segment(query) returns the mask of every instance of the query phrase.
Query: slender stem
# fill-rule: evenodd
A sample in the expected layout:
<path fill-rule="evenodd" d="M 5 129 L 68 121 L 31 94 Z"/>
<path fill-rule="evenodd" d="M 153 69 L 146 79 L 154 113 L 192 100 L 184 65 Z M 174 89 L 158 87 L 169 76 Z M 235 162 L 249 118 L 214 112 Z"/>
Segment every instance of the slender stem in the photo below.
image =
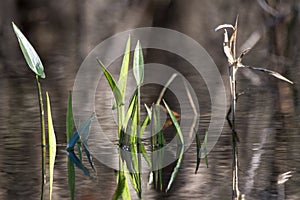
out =
<path fill-rule="evenodd" d="M 121 142 L 124 142 L 120 140 L 124 137 L 122 135 L 122 131 L 123 115 L 123 108 L 122 108 L 119 106 L 117 106 L 118 123 L 118 135 L 119 143 L 121 146 Z"/>
<path fill-rule="evenodd" d="M 231 72 L 230 77 L 231 75 L 230 81 L 231 79 L 231 85 L 232 99 L 231 106 L 232 118 L 231 122 L 232 126 L 232 138 L 233 146 L 232 150 L 233 158 L 232 168 L 233 166 L 232 174 L 233 194 L 233 199 L 235 198 L 239 198 L 240 196 L 239 188 L 238 183 L 238 160 L 237 141 L 237 137 L 235 127 L 235 115 L 237 98 L 236 91 L 236 75 L 237 69 L 238 69 L 236 65 L 234 65 Z"/>
<path fill-rule="evenodd" d="M 39 80 L 38 75 L 36 75 L 36 81 L 38 92 L 39 103 L 40 113 L 41 133 L 41 140 L 42 158 L 42 178 L 41 199 L 43 200 L 44 198 L 44 194 L 46 179 L 46 143 L 45 126 L 44 113 L 43 100 L 41 86 Z"/>
<path fill-rule="evenodd" d="M 138 105 L 137 110 L 137 137 L 136 141 L 137 145 L 138 164 L 138 173 L 139 183 L 141 186 L 141 174 L 140 174 L 142 166 L 141 159 L 141 154 L 140 156 L 141 150 L 140 145 L 141 141 L 141 137 L 142 137 L 140 130 L 141 126 L 140 128 L 140 102 L 141 104 L 140 100 L 141 96 L 140 98 L 140 86 L 138 86 L 138 90 L 137 107 Z"/>

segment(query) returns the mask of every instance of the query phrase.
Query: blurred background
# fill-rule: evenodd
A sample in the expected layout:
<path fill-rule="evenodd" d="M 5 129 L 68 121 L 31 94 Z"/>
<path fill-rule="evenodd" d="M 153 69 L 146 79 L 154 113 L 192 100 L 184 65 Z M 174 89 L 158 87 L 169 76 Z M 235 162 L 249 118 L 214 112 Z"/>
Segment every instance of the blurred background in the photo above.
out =
<path fill-rule="evenodd" d="M 227 73 L 227 60 L 222 50 L 223 34 L 213 31 L 220 24 L 229 23 L 233 24 L 239 14 L 238 51 L 252 46 L 251 52 L 243 59 L 245 64 L 258 67 L 262 67 L 279 72 L 295 83 L 290 85 L 265 74 L 244 69 L 238 71 L 238 92 L 244 93 L 238 100 L 236 123 L 240 141 L 238 145 L 240 158 L 240 190 L 250 199 L 300 199 L 300 117 L 300 87 L 299 83 L 300 69 L 300 15 L 300 0 L 259 0 L 253 1 L 231 0 L 224 1 L 218 0 L 203 1 L 191 0 L 187 1 L 179 0 L 91 0 L 87 1 L 73 0 L 52 1 L 48 0 L 2 0 L 0 4 L 0 186 L 0 199 L 38 199 L 40 190 L 40 134 L 38 106 L 34 76 L 26 65 L 11 26 L 12 20 L 16 23 L 37 51 L 44 65 L 47 78 L 41 82 L 45 92 L 47 89 L 51 95 L 53 119 L 59 146 L 55 168 L 54 187 L 54 199 L 70 199 L 67 180 L 65 142 L 65 118 L 68 91 L 72 89 L 76 73 L 82 61 L 94 47 L 107 38 L 119 32 L 138 27 L 164 27 L 179 31 L 191 37 L 203 46 L 216 63 L 223 78 L 225 86 L 229 88 Z M 202 163 L 198 174 L 194 174 L 196 162 L 196 146 L 192 146 L 186 154 L 173 188 L 168 194 L 157 191 L 147 184 L 147 176 L 145 176 L 143 199 L 185 199 L 189 198 L 206 199 L 231 199 L 231 133 L 229 127 L 225 125 L 223 132 L 215 148 L 209 155 L 209 169 Z M 97 180 L 91 180 L 78 170 L 76 181 L 76 199 L 108 199 L 112 197 L 116 186 L 114 172 L 100 163 L 95 163 L 98 169 Z M 154 52 L 145 54 L 145 62 L 153 60 L 172 64 L 175 68 L 179 68 L 182 62 L 174 62 L 169 58 Z M 288 171 L 293 171 L 293 177 L 284 184 L 277 185 L 278 175 Z M 201 120 L 200 125 L 208 126 L 210 116 L 208 111 Z M 197 89 L 201 98 L 201 91 L 207 89 L 201 83 Z M 145 100 L 148 95 L 145 89 Z M 137 198 L 132 191 L 133 199 Z"/>

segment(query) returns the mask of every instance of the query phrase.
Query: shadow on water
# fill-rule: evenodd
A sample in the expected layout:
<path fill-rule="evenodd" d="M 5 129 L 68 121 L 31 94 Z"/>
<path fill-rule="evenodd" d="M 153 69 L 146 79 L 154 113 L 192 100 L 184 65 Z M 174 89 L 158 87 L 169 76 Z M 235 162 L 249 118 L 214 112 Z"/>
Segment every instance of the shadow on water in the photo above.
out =
<path fill-rule="evenodd" d="M 280 114 L 272 102 L 274 98 L 274 93 L 261 87 L 254 87 L 240 98 L 237 110 L 237 124 L 240 141 L 238 145 L 239 150 L 240 190 L 252 199 L 275 199 L 284 192 L 285 198 L 296 199 L 300 197 L 299 190 L 300 177 L 299 173 L 300 159 L 299 146 L 300 138 L 297 117 Z M 0 156 L 0 199 L 38 199 L 40 190 L 40 142 L 38 109 L 36 105 L 34 82 L 24 79 L 1 79 L 0 104 L 1 137 Z M 209 155 L 209 168 L 206 168 L 202 160 L 198 173 L 194 174 L 196 163 L 196 144 L 192 145 L 184 155 L 183 162 L 173 186 L 168 194 L 157 191 L 147 184 L 148 174 L 143 174 L 143 199 L 171 199 L 175 197 L 179 199 L 197 198 L 206 199 L 223 199 L 231 195 L 231 129 L 225 126 L 217 144 Z M 76 174 L 76 199 L 109 199 L 113 195 L 116 185 L 114 171 L 96 160 L 97 178 L 93 180 L 85 176 L 78 170 Z M 66 111 L 66 106 L 55 105 L 57 101 L 52 94 L 53 104 L 53 114 L 58 116 L 55 120 L 58 148 L 55 169 L 53 198 L 58 199 L 70 199 L 67 177 L 67 159 L 65 149 L 64 114 L 57 114 L 62 110 Z M 278 188 L 277 181 L 278 175 L 293 170 L 293 177 Z M 164 182 L 168 182 L 169 176 L 175 164 L 164 168 Z M 113 133 L 117 131 L 108 127 L 114 127 L 114 121 L 101 118 L 107 126 L 107 131 Z M 201 118 L 200 126 L 207 126 L 210 116 L 204 114 Z M 103 109 L 110 112 L 111 106 L 102 104 L 99 109 Z M 154 99 L 147 95 L 147 91 L 143 91 L 143 99 Z M 100 101 L 108 96 L 99 95 L 95 98 Z M 283 121 L 287 117 L 291 119 L 289 124 Z M 133 194 L 133 199 L 137 198 Z M 147 90 L 152 91 L 151 87 Z M 208 106 L 204 104 L 199 106 Z"/>

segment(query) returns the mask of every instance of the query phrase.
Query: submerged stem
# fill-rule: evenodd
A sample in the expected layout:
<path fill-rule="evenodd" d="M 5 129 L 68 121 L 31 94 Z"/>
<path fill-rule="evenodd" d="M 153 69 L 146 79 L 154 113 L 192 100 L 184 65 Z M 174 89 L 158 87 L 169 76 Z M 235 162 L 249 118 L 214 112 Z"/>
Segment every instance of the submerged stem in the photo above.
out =
<path fill-rule="evenodd" d="M 38 91 L 38 95 L 40 112 L 40 116 L 41 132 L 41 140 L 42 158 L 42 178 L 41 199 L 43 200 L 44 198 L 44 194 L 46 179 L 46 143 L 45 126 L 44 113 L 43 100 L 41 86 L 39 80 L 38 75 L 36 75 L 36 82 Z"/>

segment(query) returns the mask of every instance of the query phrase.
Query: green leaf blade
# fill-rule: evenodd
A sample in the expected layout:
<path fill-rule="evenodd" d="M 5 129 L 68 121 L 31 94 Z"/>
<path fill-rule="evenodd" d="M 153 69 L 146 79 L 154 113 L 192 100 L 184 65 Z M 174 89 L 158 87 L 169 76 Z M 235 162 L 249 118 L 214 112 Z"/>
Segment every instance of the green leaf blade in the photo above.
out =
<path fill-rule="evenodd" d="M 163 99 L 163 102 L 168 112 L 168 114 L 169 114 L 173 124 L 174 124 L 175 128 L 176 128 L 177 134 L 179 137 L 181 144 L 184 145 L 184 141 L 182 132 L 179 124 L 174 114 L 169 107 L 165 101 Z"/>
<path fill-rule="evenodd" d="M 142 82 L 143 84 L 144 74 L 144 63 L 142 50 L 139 40 L 134 51 L 133 71 L 134 75 L 134 76 L 136 80 L 137 86 L 141 86 Z"/>
<path fill-rule="evenodd" d="M 107 80 L 109 84 L 114 95 L 114 97 L 116 101 L 118 107 L 122 105 L 123 105 L 123 103 L 122 98 L 123 100 L 122 94 L 116 82 L 113 77 L 100 60 L 97 60 Z"/>
<path fill-rule="evenodd" d="M 54 130 L 53 125 L 51 113 L 51 108 L 50 101 L 49 97 L 48 92 L 46 92 L 47 104 L 48 123 L 48 129 L 49 147 L 49 192 L 50 200 L 52 199 L 53 181 L 54 172 L 54 168 L 56 153 L 56 139 Z"/>
<path fill-rule="evenodd" d="M 179 169 L 181 165 L 184 152 L 184 147 L 183 144 L 180 148 L 180 151 L 178 159 L 175 167 L 171 175 L 171 177 L 168 183 L 168 185 L 166 189 L 166 193 L 167 192 L 170 190 L 173 183 L 177 175 Z"/>
<path fill-rule="evenodd" d="M 177 163 L 171 175 L 171 177 L 169 181 L 168 185 L 166 189 L 166 191 L 167 193 L 170 189 L 177 175 L 179 169 L 181 165 L 184 152 L 184 140 L 182 132 L 180 126 L 173 113 L 165 101 L 163 99 L 163 102 L 167 110 L 169 115 L 170 115 L 172 122 L 176 129 L 177 134 L 179 137 L 181 144 L 179 147 L 180 148 L 180 152 L 178 158 Z"/>
<path fill-rule="evenodd" d="M 25 58 L 26 62 L 32 71 L 37 75 L 42 78 L 45 78 L 44 68 L 40 59 L 37 53 L 33 47 L 27 39 L 16 25 L 12 22 L 13 29 L 18 39 L 19 45 L 23 54 L 24 58 Z"/>
<path fill-rule="evenodd" d="M 74 126 L 73 114 L 72 107 L 72 93 L 70 90 L 68 98 L 68 102 L 66 118 L 66 129 L 67 143 L 69 143 L 69 141 L 73 134 Z"/>
<path fill-rule="evenodd" d="M 119 88 L 123 98 L 122 99 L 123 102 L 125 99 L 125 94 L 127 81 L 128 73 L 129 64 L 130 56 L 130 36 L 129 36 L 127 41 L 125 50 L 124 54 L 121 68 L 120 73 L 118 84 Z"/>
<path fill-rule="evenodd" d="M 122 199 L 130 200 L 131 198 L 130 192 L 127 179 L 128 179 L 126 175 L 126 171 L 124 171 L 127 167 L 125 162 L 119 161 L 123 163 L 121 163 L 122 170 L 121 168 L 117 175 L 117 179 L 118 183 L 117 184 L 117 188 L 112 198 L 113 200 L 117 200 L 121 198 L 122 196 Z"/>
<path fill-rule="evenodd" d="M 130 119 L 130 118 L 133 114 L 133 112 L 135 108 L 137 100 L 138 91 L 136 89 L 134 93 L 132 96 L 128 107 L 126 112 L 124 120 L 122 125 L 124 130 L 126 131 L 127 129 L 128 123 Z"/>

